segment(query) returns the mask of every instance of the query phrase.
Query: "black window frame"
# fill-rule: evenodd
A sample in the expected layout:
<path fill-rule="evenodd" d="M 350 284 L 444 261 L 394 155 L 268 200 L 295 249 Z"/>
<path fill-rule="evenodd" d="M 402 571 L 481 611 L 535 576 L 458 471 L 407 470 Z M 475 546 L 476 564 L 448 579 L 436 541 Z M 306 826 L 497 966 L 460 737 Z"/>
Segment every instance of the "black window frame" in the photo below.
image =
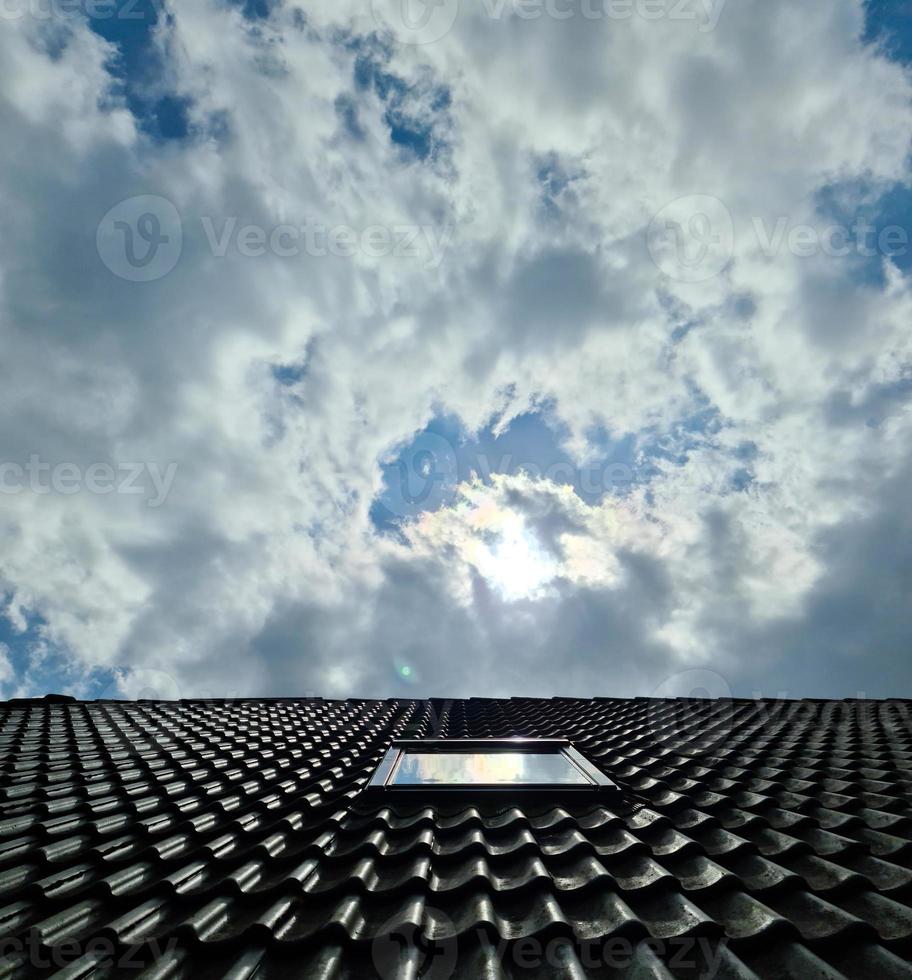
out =
<path fill-rule="evenodd" d="M 569 739 L 547 738 L 422 739 L 404 738 L 393 741 L 365 788 L 369 796 L 391 799 L 445 795 L 463 797 L 520 796 L 525 799 L 539 795 L 550 798 L 563 797 L 575 799 L 595 798 L 619 793 L 618 785 L 576 749 Z M 560 754 L 586 778 L 586 783 L 442 783 L 396 784 L 391 782 L 403 756 L 409 752 L 444 753 L 527 752 L 531 754 Z"/>

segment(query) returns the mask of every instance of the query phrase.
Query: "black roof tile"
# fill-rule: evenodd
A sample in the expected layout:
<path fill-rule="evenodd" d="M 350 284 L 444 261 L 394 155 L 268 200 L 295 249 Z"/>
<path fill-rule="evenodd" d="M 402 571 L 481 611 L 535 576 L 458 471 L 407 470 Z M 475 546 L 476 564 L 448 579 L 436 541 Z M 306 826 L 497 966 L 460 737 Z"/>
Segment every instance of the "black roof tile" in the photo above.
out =
<path fill-rule="evenodd" d="M 912 716 L 909 702 L 516 699 L 425 702 L 299 699 L 157 702 L 15 701 L 0 708 L 0 976 L 215 978 L 510 977 L 691 978 L 912 977 Z M 391 804 L 361 794 L 393 737 L 429 735 L 447 737 L 565 737 L 622 786 L 624 797 L 611 803 L 455 801 L 444 796 Z"/>

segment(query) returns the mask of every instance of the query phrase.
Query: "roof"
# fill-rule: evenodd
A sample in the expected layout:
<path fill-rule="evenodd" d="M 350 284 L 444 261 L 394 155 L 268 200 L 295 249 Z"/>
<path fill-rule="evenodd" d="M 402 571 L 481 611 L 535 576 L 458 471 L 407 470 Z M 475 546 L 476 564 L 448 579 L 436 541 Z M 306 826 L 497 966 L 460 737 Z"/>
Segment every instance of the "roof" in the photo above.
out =
<path fill-rule="evenodd" d="M 911 701 L 782 702 L 620 699 L 331 701 L 311 698 L 222 702 L 8 702 L 0 708 L 0 964 L 0 976 L 287 977 L 551 977 L 893 978 L 912 976 L 905 959 L 912 951 Z M 370 802 L 360 793 L 393 737 L 564 737 L 627 790 L 622 802 L 452 802 L 439 798 L 392 804 Z"/>

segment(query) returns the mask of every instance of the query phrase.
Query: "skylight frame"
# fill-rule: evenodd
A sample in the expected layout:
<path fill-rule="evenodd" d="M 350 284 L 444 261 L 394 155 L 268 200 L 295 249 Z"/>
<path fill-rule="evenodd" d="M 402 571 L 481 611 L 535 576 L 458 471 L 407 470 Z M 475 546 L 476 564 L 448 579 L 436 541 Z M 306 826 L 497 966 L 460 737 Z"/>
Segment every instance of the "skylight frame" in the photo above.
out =
<path fill-rule="evenodd" d="M 619 787 L 579 752 L 568 739 L 544 738 L 512 738 L 454 739 L 399 739 L 394 741 L 373 774 L 366 788 L 367 795 L 381 797 L 388 800 L 442 795 L 463 797 L 520 796 L 525 799 L 539 795 L 553 797 L 590 798 L 619 792 Z M 553 754 L 563 756 L 587 781 L 579 783 L 429 783 L 397 784 L 392 781 L 403 757 L 409 753 L 473 753 L 524 752 L 537 755 Z"/>

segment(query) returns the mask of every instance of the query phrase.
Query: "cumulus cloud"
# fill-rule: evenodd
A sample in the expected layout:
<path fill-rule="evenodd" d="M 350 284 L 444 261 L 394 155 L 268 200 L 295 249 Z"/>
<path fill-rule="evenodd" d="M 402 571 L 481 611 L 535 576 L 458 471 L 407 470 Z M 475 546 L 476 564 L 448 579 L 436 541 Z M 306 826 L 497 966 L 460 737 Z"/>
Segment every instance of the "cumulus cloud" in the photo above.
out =
<path fill-rule="evenodd" d="M 737 692 L 889 693 L 912 678 L 901 654 L 909 536 L 902 491 L 910 443 L 910 284 L 888 254 L 852 243 L 846 256 L 795 245 L 794 228 L 821 242 L 835 219 L 826 195 L 852 216 L 907 181 L 912 87 L 906 70 L 864 39 L 864 6 L 856 0 L 810 8 L 793 0 L 741 0 L 712 8 L 713 19 L 632 18 L 525 16 L 513 5 L 463 5 L 443 37 L 415 45 L 353 1 L 279 6 L 255 20 L 233 5 L 189 0 L 167 7 L 148 34 L 159 88 L 186 108 L 186 134 L 174 140 L 150 133 L 119 85 L 118 49 L 78 16 L 0 21 L 0 54 L 9 79 L 0 96 L 0 184 L 6 221 L 0 243 L 2 534 L 1 586 L 16 608 L 41 618 L 48 646 L 85 671 L 109 668 L 115 690 L 164 694 L 647 693 L 683 671 L 713 669 Z M 597 430 L 635 437 L 643 476 L 628 492 L 588 504 L 555 480 L 521 475 L 465 482 L 454 499 L 386 534 L 370 518 L 385 462 L 443 412 L 473 433 L 545 406 L 579 465 L 598 457 Z M 156 242 L 152 264 L 128 261 L 127 233 L 138 256 Z M 174 468 L 163 500 L 155 479 Z"/>

